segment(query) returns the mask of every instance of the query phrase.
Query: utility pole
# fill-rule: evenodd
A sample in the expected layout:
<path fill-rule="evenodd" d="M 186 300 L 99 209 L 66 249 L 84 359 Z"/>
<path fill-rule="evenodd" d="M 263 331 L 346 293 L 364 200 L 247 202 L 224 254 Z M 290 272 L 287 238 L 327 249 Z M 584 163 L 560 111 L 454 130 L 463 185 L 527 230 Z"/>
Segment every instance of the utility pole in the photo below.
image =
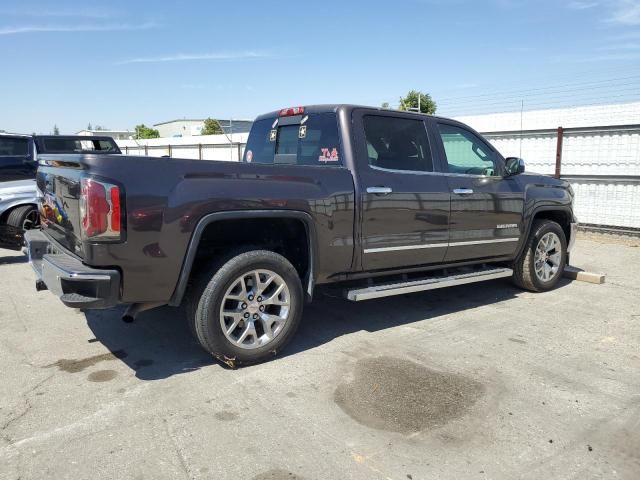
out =
<path fill-rule="evenodd" d="M 231 115 L 229 120 L 230 138 L 230 161 L 233 161 L 233 125 Z"/>

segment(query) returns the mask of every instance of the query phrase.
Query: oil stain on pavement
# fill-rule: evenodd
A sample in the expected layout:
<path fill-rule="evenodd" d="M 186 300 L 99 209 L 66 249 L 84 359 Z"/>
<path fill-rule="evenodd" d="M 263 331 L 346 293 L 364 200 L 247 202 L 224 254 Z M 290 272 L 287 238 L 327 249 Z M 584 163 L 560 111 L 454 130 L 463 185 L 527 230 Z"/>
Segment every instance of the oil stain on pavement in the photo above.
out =
<path fill-rule="evenodd" d="M 106 382 L 112 380 L 117 377 L 118 373 L 114 370 L 101 370 L 90 373 L 87 379 L 92 382 Z"/>
<path fill-rule="evenodd" d="M 234 412 L 228 411 L 219 411 L 221 412 L 216 412 L 214 416 L 217 420 L 224 421 L 232 421 L 238 418 L 238 414 Z"/>
<path fill-rule="evenodd" d="M 464 415 L 485 392 L 482 384 L 465 376 L 433 370 L 410 361 L 392 357 L 377 357 L 358 360 L 351 376 L 338 386 L 334 394 L 334 400 L 349 416 L 359 423 L 372 428 L 409 434 L 441 426 Z"/>
<path fill-rule="evenodd" d="M 93 356 L 82 359 L 61 359 L 54 363 L 45 366 L 45 368 L 56 367 L 60 370 L 70 373 L 75 373 L 80 372 L 103 361 L 110 361 L 127 357 L 127 353 L 123 350 L 118 350 L 112 352 Z"/>
<path fill-rule="evenodd" d="M 304 480 L 303 477 L 297 475 L 291 472 L 283 470 L 278 469 L 274 469 L 260 474 L 254 477 L 253 480 Z"/>

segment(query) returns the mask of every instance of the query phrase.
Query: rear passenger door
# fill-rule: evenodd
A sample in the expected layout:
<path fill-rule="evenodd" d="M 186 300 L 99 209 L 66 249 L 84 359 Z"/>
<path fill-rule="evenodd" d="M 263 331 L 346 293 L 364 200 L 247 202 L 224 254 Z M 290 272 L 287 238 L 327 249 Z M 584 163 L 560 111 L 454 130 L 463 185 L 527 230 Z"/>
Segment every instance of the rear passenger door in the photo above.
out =
<path fill-rule="evenodd" d="M 362 268 L 366 271 L 401 268 L 442 262 L 447 249 L 449 210 L 449 191 L 445 176 L 437 175 L 432 154 L 432 147 L 424 119 L 417 116 L 391 112 L 356 110 L 354 114 L 357 171 L 359 179 L 361 208 Z"/>
<path fill-rule="evenodd" d="M 449 246 L 444 262 L 453 262 L 461 260 L 510 256 L 515 253 L 522 230 L 523 203 L 523 193 L 519 184 L 514 177 L 505 177 L 504 160 L 492 146 L 476 133 L 459 123 L 437 120 L 435 124 L 438 140 L 438 150 L 445 167 L 448 171 L 446 175 L 451 197 L 451 211 L 449 237 Z"/>

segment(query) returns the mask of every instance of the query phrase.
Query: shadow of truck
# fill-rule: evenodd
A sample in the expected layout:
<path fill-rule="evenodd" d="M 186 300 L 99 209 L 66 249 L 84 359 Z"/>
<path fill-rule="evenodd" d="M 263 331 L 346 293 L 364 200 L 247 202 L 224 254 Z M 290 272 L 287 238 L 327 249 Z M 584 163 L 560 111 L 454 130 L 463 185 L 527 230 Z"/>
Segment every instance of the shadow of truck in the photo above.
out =
<path fill-rule="evenodd" d="M 356 303 L 328 295 L 321 290 L 311 304 L 307 305 L 299 330 L 290 345 L 281 353 L 284 357 L 318 347 L 338 337 L 360 331 L 373 332 L 453 314 L 470 308 L 508 301 L 523 292 L 507 281 L 495 280 L 477 284 L 385 298 Z M 155 380 L 193 371 L 216 362 L 212 357 L 201 349 L 188 330 L 182 309 L 165 307 L 143 312 L 132 325 L 121 321 L 124 307 L 105 310 L 84 311 L 89 327 L 97 339 L 135 372 L 137 377 L 144 380 Z M 557 288 L 563 288 L 570 281 L 562 280 Z"/>

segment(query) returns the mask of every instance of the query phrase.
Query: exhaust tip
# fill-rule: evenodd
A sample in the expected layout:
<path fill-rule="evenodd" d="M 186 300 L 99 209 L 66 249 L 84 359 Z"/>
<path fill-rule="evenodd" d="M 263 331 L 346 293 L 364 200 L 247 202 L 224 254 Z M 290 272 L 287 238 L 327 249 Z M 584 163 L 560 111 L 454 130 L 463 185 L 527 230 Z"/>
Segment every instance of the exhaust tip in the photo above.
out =
<path fill-rule="evenodd" d="M 157 303 L 149 302 L 147 303 L 135 303 L 130 305 L 124 313 L 122 317 L 122 321 L 126 323 L 132 323 L 141 312 L 145 311 L 164 305 L 163 303 Z"/>

